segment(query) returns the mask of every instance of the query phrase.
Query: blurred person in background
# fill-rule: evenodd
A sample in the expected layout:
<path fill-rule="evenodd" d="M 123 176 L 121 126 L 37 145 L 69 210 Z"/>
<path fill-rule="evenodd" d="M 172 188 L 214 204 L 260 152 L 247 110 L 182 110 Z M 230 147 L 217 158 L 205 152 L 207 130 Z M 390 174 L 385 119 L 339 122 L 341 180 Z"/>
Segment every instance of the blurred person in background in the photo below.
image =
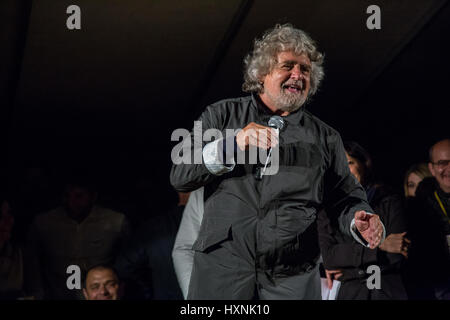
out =
<path fill-rule="evenodd" d="M 29 293 L 39 299 L 76 300 L 82 299 L 81 289 L 69 289 L 66 282 L 68 277 L 67 268 L 71 265 L 77 265 L 83 273 L 95 264 L 113 264 L 117 254 L 130 232 L 128 220 L 124 214 L 96 205 L 97 195 L 96 184 L 92 174 L 83 169 L 73 171 L 66 178 L 62 205 L 50 211 L 36 216 L 30 228 L 26 254 L 26 267 L 27 285 Z"/>
<path fill-rule="evenodd" d="M 24 296 L 23 289 L 24 279 L 23 272 L 24 268 L 23 261 L 23 253 L 20 245 L 16 242 L 13 234 L 15 220 L 11 206 L 11 202 L 6 196 L 0 195 L 0 300 L 11 300 L 23 297 Z"/>
<path fill-rule="evenodd" d="M 104 265 L 99 265 L 91 268 L 87 271 L 83 285 L 83 293 L 86 300 L 120 300 L 122 296 L 122 285 L 115 270 L 112 267 Z"/>
<path fill-rule="evenodd" d="M 115 267 L 120 277 L 126 285 L 125 298 L 130 299 L 161 300 L 182 300 L 183 296 L 177 280 L 172 259 L 172 251 L 175 239 L 180 223 L 185 206 L 189 198 L 189 193 L 176 192 L 173 188 L 170 188 L 169 195 L 168 208 L 166 212 L 162 212 L 142 223 L 137 229 L 121 251 L 115 263 Z"/>
<path fill-rule="evenodd" d="M 407 171 L 405 175 L 404 182 L 404 187 L 405 197 L 415 197 L 416 190 L 419 184 L 424 178 L 432 176 L 427 164 L 425 163 L 419 163 L 417 164 L 413 164 Z"/>
<path fill-rule="evenodd" d="M 418 186 L 414 198 L 408 198 L 407 209 L 409 221 L 409 229 L 413 243 L 411 247 L 410 256 L 405 274 L 405 281 L 411 299 L 427 299 L 450 300 L 450 222 L 449 218 L 450 210 L 450 139 L 445 139 L 436 143 L 430 148 L 428 168 L 433 176 L 423 179 Z"/>
<path fill-rule="evenodd" d="M 359 245 L 355 240 L 339 232 L 335 221 L 330 221 L 324 211 L 319 212 L 318 225 L 320 246 L 329 288 L 331 288 L 333 279 L 341 281 L 341 286 L 338 293 L 337 300 L 402 300 L 407 299 L 406 291 L 402 282 L 401 271 L 404 259 L 408 256 L 408 248 L 410 241 L 406 237 L 406 224 L 404 218 L 404 208 L 401 196 L 394 193 L 389 187 L 375 182 L 372 161 L 368 152 L 355 142 L 345 142 L 344 146 L 349 168 L 354 177 L 359 181 L 366 191 L 369 204 L 380 216 L 385 225 L 386 231 L 386 238 L 378 248 L 372 249 Z M 381 273 L 381 289 L 368 289 L 366 281 L 370 275 L 366 272 L 368 265 L 376 265 L 380 267 Z"/>

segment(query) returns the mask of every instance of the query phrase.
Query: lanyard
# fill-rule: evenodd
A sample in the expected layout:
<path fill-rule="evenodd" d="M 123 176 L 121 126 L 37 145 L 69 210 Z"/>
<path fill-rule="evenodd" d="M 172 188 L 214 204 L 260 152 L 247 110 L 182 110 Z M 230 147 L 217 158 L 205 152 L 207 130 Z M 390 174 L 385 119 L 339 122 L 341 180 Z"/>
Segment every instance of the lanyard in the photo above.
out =
<path fill-rule="evenodd" d="M 435 197 L 437 200 L 443 212 L 448 219 L 448 216 L 444 206 L 443 205 L 443 204 L 438 195 L 436 191 L 434 193 Z M 449 221 L 450 223 L 450 220 Z"/>

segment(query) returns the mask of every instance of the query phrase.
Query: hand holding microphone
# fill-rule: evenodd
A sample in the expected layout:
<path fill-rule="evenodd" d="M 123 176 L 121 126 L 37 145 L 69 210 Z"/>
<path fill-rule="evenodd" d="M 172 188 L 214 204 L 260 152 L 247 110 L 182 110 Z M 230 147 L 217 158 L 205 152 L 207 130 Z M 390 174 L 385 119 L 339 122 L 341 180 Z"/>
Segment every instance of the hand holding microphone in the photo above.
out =
<path fill-rule="evenodd" d="M 285 127 L 285 122 L 282 117 L 278 116 L 272 116 L 268 122 L 269 127 L 261 125 L 252 122 L 248 125 L 236 135 L 236 142 L 238 146 L 242 151 L 247 150 L 250 145 L 265 149 L 269 149 L 269 153 L 266 160 L 263 170 L 259 170 L 257 175 L 257 179 L 261 179 L 265 172 L 272 152 L 272 148 L 277 146 L 279 142 L 278 137 L 279 132 Z"/>
<path fill-rule="evenodd" d="M 275 129 L 261 125 L 251 122 L 239 132 L 236 136 L 236 142 L 240 150 L 243 151 L 248 149 L 250 145 L 255 146 L 259 148 L 268 149 L 272 147 L 275 147 L 278 143 L 277 133 Z"/>

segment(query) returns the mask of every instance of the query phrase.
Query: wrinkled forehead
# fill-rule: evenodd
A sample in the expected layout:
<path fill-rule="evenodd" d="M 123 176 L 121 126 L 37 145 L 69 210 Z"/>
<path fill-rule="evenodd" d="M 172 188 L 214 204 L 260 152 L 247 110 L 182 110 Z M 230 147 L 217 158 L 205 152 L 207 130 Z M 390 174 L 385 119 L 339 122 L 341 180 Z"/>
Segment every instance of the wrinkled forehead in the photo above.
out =
<path fill-rule="evenodd" d="M 90 285 L 97 283 L 104 283 L 108 281 L 118 281 L 117 277 L 113 271 L 109 269 L 96 269 L 90 271 L 87 278 L 87 284 Z"/>
<path fill-rule="evenodd" d="M 290 48 L 288 49 L 281 49 L 276 51 L 272 56 L 274 60 L 279 60 L 280 58 L 280 56 L 285 56 L 289 55 L 290 56 L 301 57 L 311 63 L 311 58 L 306 50 L 295 50 L 294 48 Z"/>

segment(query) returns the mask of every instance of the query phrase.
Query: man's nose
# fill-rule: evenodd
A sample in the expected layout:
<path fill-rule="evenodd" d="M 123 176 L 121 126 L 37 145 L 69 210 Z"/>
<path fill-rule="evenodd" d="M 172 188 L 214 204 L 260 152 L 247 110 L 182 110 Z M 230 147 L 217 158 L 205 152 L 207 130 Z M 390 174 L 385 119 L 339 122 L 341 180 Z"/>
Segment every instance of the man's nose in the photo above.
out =
<path fill-rule="evenodd" d="M 106 286 L 102 286 L 101 288 L 101 292 L 103 296 L 107 296 L 109 295 L 109 291 L 107 290 Z"/>
<path fill-rule="evenodd" d="M 295 80 L 297 80 L 301 79 L 302 75 L 301 70 L 299 65 L 296 65 L 292 68 L 291 73 L 291 78 Z"/>

